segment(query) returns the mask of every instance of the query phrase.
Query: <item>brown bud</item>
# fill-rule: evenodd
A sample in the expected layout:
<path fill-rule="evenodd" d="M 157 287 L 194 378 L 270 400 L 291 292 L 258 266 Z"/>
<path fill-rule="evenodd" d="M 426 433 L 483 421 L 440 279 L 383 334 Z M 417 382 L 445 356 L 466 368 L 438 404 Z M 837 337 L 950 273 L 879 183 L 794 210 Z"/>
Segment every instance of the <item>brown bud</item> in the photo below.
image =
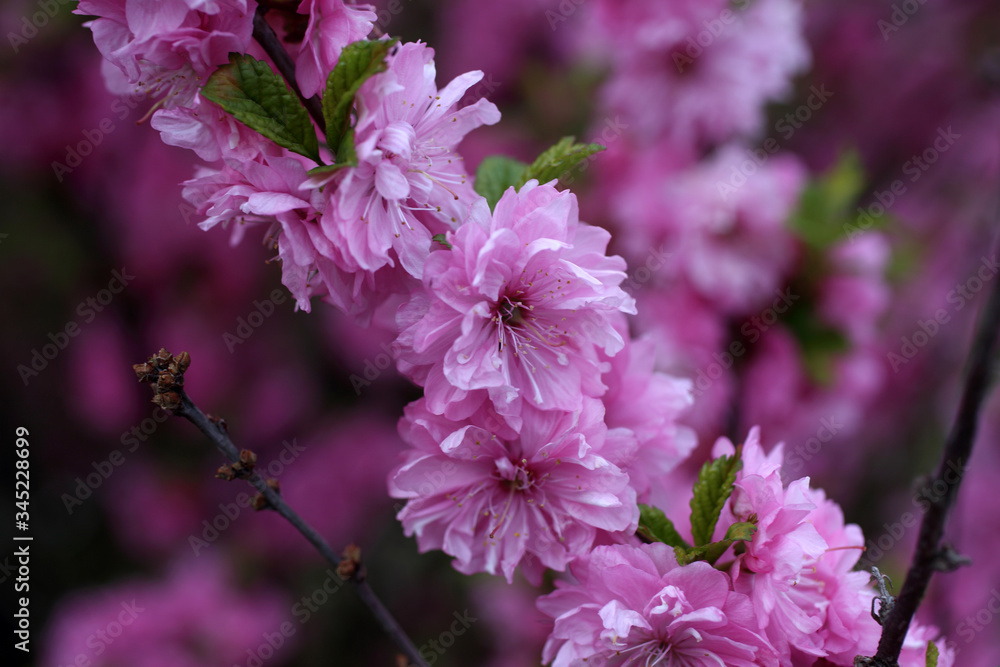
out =
<path fill-rule="evenodd" d="M 236 478 L 236 474 L 232 467 L 228 465 L 224 465 L 219 467 L 217 471 L 215 476 L 220 479 L 227 481 L 231 481 Z"/>
<path fill-rule="evenodd" d="M 252 502 L 252 506 L 255 511 L 260 511 L 269 508 L 270 504 L 266 498 L 262 494 L 258 493 L 253 497 Z"/>
<path fill-rule="evenodd" d="M 170 411 L 176 410 L 181 407 L 181 398 L 179 394 L 173 391 L 156 394 L 151 401 L 164 409 Z"/>
<path fill-rule="evenodd" d="M 158 368 L 161 369 L 165 369 L 172 359 L 172 355 L 164 348 L 161 348 L 159 352 L 152 357 L 150 361 Z"/>
<path fill-rule="evenodd" d="M 175 356 L 173 360 L 182 375 L 187 370 L 190 365 L 191 361 L 190 354 L 186 351 L 182 351 L 179 355 Z"/>
<path fill-rule="evenodd" d="M 133 369 L 139 381 L 143 383 L 149 383 L 155 381 L 157 378 L 156 370 L 149 362 L 141 364 L 134 364 Z"/>
<path fill-rule="evenodd" d="M 257 455 L 253 451 L 246 449 L 240 450 L 239 459 L 239 463 L 248 473 L 254 469 L 257 459 Z"/>
<path fill-rule="evenodd" d="M 364 578 L 364 573 L 361 561 L 361 548 L 354 544 L 349 544 L 342 553 L 342 559 L 337 568 L 338 575 L 343 579 L 356 579 L 360 581 Z"/>
<path fill-rule="evenodd" d="M 158 392 L 170 391 L 183 384 L 182 378 L 165 371 L 160 373 L 157 379 L 156 388 Z"/>
<path fill-rule="evenodd" d="M 270 478 L 266 480 L 267 485 L 274 491 L 280 495 L 281 492 L 280 484 L 278 480 L 273 478 Z"/>
<path fill-rule="evenodd" d="M 221 431 L 228 434 L 228 425 L 224 418 L 209 414 L 205 415 L 211 422 L 219 427 Z"/>

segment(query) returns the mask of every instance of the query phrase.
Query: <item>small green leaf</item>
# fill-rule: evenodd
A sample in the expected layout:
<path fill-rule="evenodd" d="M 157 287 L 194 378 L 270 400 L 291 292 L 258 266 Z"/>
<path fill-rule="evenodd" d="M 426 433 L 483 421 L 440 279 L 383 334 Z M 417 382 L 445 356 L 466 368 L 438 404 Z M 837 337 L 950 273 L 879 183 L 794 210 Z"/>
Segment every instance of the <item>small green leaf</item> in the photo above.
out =
<path fill-rule="evenodd" d="M 937 667 L 938 664 L 939 652 L 934 642 L 928 642 L 925 657 L 925 667 Z"/>
<path fill-rule="evenodd" d="M 734 456 L 723 456 L 706 463 L 699 472 L 699 476 L 694 488 L 694 494 L 690 502 L 692 535 L 697 546 L 708 544 L 711 539 L 721 512 L 732 492 L 737 471 L 743 466 L 738 454 Z"/>
<path fill-rule="evenodd" d="M 518 189 L 531 179 L 537 179 L 539 183 L 546 183 L 554 179 L 564 178 L 569 172 L 581 162 L 596 153 L 605 150 L 605 147 L 598 144 L 577 144 L 572 136 L 563 138 L 556 144 L 544 152 L 530 165 L 526 168 L 519 181 L 515 184 Z"/>
<path fill-rule="evenodd" d="M 336 65 L 328 77 L 322 100 L 322 106 L 326 127 L 326 138 L 331 150 L 337 150 L 337 163 L 348 163 L 341 154 L 342 142 L 350 130 L 350 117 L 356 93 L 369 78 L 387 69 L 386 56 L 399 40 L 363 40 L 351 43 L 343 49 Z M 353 134 L 350 139 L 350 149 L 353 153 Z"/>
<path fill-rule="evenodd" d="M 211 75 L 202 90 L 202 94 L 245 125 L 271 140 L 280 146 L 319 162 L 318 142 L 315 128 L 306 109 L 288 87 L 283 79 L 272 70 L 268 64 L 246 55 L 233 53 L 230 57 L 230 64 L 222 66 Z"/>
<path fill-rule="evenodd" d="M 809 246 L 821 250 L 844 238 L 844 227 L 856 221 L 857 215 L 855 208 L 865 184 L 864 171 L 857 153 L 852 151 L 843 155 L 833 167 L 807 185 L 803 190 L 797 209 L 791 216 L 789 222 L 794 232 Z"/>
<path fill-rule="evenodd" d="M 689 548 L 687 543 L 676 530 L 672 523 L 659 508 L 639 503 L 640 517 L 637 533 L 651 542 L 661 542 L 674 547 Z"/>
<path fill-rule="evenodd" d="M 684 549 L 680 554 L 675 547 L 675 554 L 679 564 L 684 565 L 699 560 L 703 560 L 713 565 L 735 541 L 751 541 L 757 529 L 753 523 L 745 522 L 739 522 L 731 525 L 723 540 L 695 547 Z"/>
<path fill-rule="evenodd" d="M 339 163 L 332 165 L 322 165 L 311 169 L 307 172 L 309 176 L 320 175 L 325 175 L 334 173 L 345 167 L 350 165 Z"/>
<path fill-rule="evenodd" d="M 452 245 L 448 242 L 445 234 L 436 234 L 432 236 L 432 241 L 440 244 L 448 249 L 452 249 Z"/>
<path fill-rule="evenodd" d="M 486 198 L 492 211 L 496 204 L 509 187 L 520 187 L 522 175 L 527 166 L 523 162 L 503 156 L 496 155 L 487 157 L 481 162 L 476 172 L 474 188 L 477 193 Z"/>

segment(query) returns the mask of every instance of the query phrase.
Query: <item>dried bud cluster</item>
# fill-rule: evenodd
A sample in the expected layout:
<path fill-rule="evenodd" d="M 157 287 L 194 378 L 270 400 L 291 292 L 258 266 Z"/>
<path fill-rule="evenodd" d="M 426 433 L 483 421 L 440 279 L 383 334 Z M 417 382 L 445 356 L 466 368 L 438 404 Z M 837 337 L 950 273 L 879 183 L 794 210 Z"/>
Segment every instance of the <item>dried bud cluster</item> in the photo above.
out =
<path fill-rule="evenodd" d="M 235 479 L 245 479 L 250 477 L 253 472 L 257 459 L 257 455 L 249 449 L 244 449 L 240 451 L 239 460 L 230 465 L 224 465 L 219 468 L 216 473 L 216 477 L 228 481 Z"/>
<path fill-rule="evenodd" d="M 181 407 L 182 401 L 181 393 L 183 389 L 185 372 L 190 365 L 191 359 L 187 351 L 173 357 L 164 347 L 159 352 L 152 356 L 146 363 L 133 365 L 134 370 L 140 382 L 153 385 L 154 395 L 152 401 L 159 406 L 168 411 L 174 411 Z"/>

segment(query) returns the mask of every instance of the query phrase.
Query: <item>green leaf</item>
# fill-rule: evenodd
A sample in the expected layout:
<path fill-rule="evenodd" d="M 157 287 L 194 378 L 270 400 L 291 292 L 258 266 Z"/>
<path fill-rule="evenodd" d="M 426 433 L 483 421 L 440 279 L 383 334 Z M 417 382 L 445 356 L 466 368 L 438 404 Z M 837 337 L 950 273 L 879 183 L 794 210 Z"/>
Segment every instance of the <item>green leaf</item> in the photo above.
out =
<path fill-rule="evenodd" d="M 809 246 L 822 250 L 845 237 L 845 227 L 857 219 L 856 203 L 865 185 L 865 176 L 858 154 L 852 151 L 843 155 L 833 167 L 805 187 L 796 210 L 791 216 L 789 222 L 792 229 Z"/>
<path fill-rule="evenodd" d="M 637 533 L 651 542 L 661 542 L 674 547 L 689 548 L 687 543 L 676 530 L 672 523 L 659 508 L 639 503 L 640 517 Z"/>
<path fill-rule="evenodd" d="M 328 77 L 322 100 L 322 106 L 326 127 L 326 138 L 331 150 L 337 150 L 337 163 L 348 163 L 340 153 L 348 148 L 343 143 L 349 132 L 351 112 L 356 94 L 360 88 L 369 78 L 387 69 L 386 57 L 392 47 L 396 45 L 397 39 L 372 41 L 364 40 L 351 43 L 343 49 L 336 65 Z M 353 133 L 349 140 L 349 152 L 354 152 Z"/>
<path fill-rule="evenodd" d="M 675 555 L 682 566 L 698 560 L 704 560 L 713 565 L 735 541 L 751 541 L 757 529 L 753 523 L 747 522 L 739 522 L 731 525 L 723 540 L 696 547 L 682 548 L 675 548 Z"/>
<path fill-rule="evenodd" d="M 844 352 L 851 348 L 851 344 L 844 333 L 822 322 L 815 308 L 815 300 L 807 300 L 793 305 L 784 316 L 784 323 L 798 343 L 802 363 L 812 381 L 821 386 L 827 386 L 833 381 L 837 362 Z"/>
<path fill-rule="evenodd" d="M 925 667 L 937 667 L 938 663 L 939 651 L 933 641 L 928 642 L 925 657 Z"/>
<path fill-rule="evenodd" d="M 356 167 L 358 163 L 357 156 L 355 150 L 354 138 L 355 134 L 354 128 L 350 128 L 343 138 L 337 152 L 338 161 L 332 165 L 324 165 L 311 169 L 308 173 L 311 175 L 324 175 L 334 173 L 345 167 Z"/>
<path fill-rule="evenodd" d="M 436 234 L 432 236 L 432 241 L 440 244 L 448 249 L 452 249 L 452 245 L 448 242 L 445 234 Z"/>
<path fill-rule="evenodd" d="M 202 94 L 245 125 L 283 147 L 319 162 L 318 142 L 315 128 L 306 109 L 288 87 L 283 79 L 272 70 L 268 64 L 246 55 L 230 53 L 230 64 L 222 66 L 211 75 L 202 90 Z"/>
<path fill-rule="evenodd" d="M 738 454 L 734 456 L 723 456 L 706 463 L 699 472 L 699 476 L 694 488 L 694 494 L 690 502 L 692 535 L 697 546 L 706 545 L 711 539 L 720 514 L 731 494 L 737 471 L 743 466 Z"/>
<path fill-rule="evenodd" d="M 474 188 L 477 193 L 486 198 L 492 211 L 508 187 L 519 187 L 522 182 L 521 177 L 528 165 L 517 160 L 503 156 L 496 155 L 487 157 L 481 162 L 476 172 Z"/>
<path fill-rule="evenodd" d="M 519 190 L 530 179 L 537 179 L 539 183 L 546 183 L 554 179 L 564 178 L 575 167 L 581 162 L 596 153 L 605 150 L 605 147 L 598 144 L 577 144 L 572 136 L 562 137 L 559 142 L 544 152 L 530 165 L 525 170 L 516 186 Z"/>

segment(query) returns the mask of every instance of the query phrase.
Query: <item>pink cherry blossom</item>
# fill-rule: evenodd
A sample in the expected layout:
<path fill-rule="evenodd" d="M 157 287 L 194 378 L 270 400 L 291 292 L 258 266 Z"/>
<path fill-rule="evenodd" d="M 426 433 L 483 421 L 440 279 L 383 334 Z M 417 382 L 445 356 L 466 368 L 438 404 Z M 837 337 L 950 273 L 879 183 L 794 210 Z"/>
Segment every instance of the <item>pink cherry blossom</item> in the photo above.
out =
<path fill-rule="evenodd" d="M 99 17 L 86 24 L 93 32 L 96 45 L 110 66 L 104 68 L 107 83 L 112 91 L 120 94 L 145 92 L 154 97 L 162 97 L 161 104 L 166 108 L 191 105 L 198 89 L 217 67 L 226 63 L 231 52 L 245 53 L 250 45 L 253 16 L 257 6 L 255 0 L 160 0 L 156 3 L 145 0 L 82 0 L 74 12 Z"/>
<path fill-rule="evenodd" d="M 447 238 L 451 248 L 436 251 L 428 257 L 423 286 L 399 312 L 398 366 L 403 373 L 424 387 L 428 410 L 457 419 L 467 417 L 488 399 L 500 413 L 516 422 L 522 403 L 543 409 L 579 410 L 584 396 L 598 397 L 606 391 L 600 377 L 606 366 L 597 354 L 616 355 L 625 343 L 610 319 L 617 312 L 634 313 L 633 300 L 618 287 L 625 277 L 623 260 L 604 254 L 610 235 L 602 229 L 579 223 L 575 196 L 531 180 L 519 192 L 508 189 L 491 215 L 484 199 L 474 204 L 469 220 Z"/>
<path fill-rule="evenodd" d="M 636 547 L 621 545 L 597 547 L 570 567 L 576 583 L 557 582 L 557 591 L 539 599 L 538 607 L 554 620 L 554 628 L 543 652 L 543 661 L 557 667 L 585 667 L 593 664 L 620 667 L 640 667 L 658 665 L 673 667 L 750 667 L 778 665 L 774 651 L 758 630 L 751 601 L 744 595 L 732 591 L 728 576 L 702 561 L 679 567 L 671 547 L 657 543 Z"/>
<path fill-rule="evenodd" d="M 348 271 L 374 271 L 398 261 L 407 272 L 419 279 L 432 245 L 431 236 L 454 228 L 467 217 L 470 207 L 478 197 L 467 180 L 461 157 L 454 150 L 469 130 L 499 122 L 499 110 L 484 98 L 460 109 L 457 104 L 467 90 L 484 76 L 480 71 L 460 75 L 440 91 L 435 84 L 434 51 L 421 43 L 404 43 L 389 56 L 389 70 L 365 82 L 358 94 L 358 116 L 355 132 L 358 166 L 349 170 L 341 180 L 321 221 L 325 235 L 338 247 L 344 249 L 342 267 Z"/>
<path fill-rule="evenodd" d="M 763 0 L 735 5 L 721 0 L 686 0 L 670 3 L 649 3 L 642 0 L 603 0 L 595 13 L 597 32 L 603 32 L 611 47 L 612 74 L 603 92 L 610 111 L 620 113 L 634 135 L 642 142 L 659 139 L 683 147 L 717 143 L 754 132 L 763 121 L 763 108 L 766 102 L 789 94 L 791 76 L 809 64 L 810 56 L 804 40 L 802 9 L 796 0 Z"/>
<path fill-rule="evenodd" d="M 697 437 L 692 429 L 678 423 L 678 416 L 693 403 L 690 380 L 673 377 L 653 370 L 655 359 L 655 343 L 649 338 L 634 340 L 628 338 L 627 326 L 623 320 L 619 328 L 626 343 L 624 349 L 609 360 L 611 370 L 602 377 L 609 389 L 603 398 L 608 428 L 627 429 L 634 437 L 635 449 L 620 449 L 624 458 L 613 461 L 629 474 L 630 483 L 637 493 L 640 502 L 649 503 L 651 495 L 661 479 L 688 457 L 697 444 Z"/>
<path fill-rule="evenodd" d="M 364 39 L 371 32 L 376 16 L 373 6 L 347 4 L 342 0 L 302 0 L 297 13 L 308 15 L 309 19 L 296 59 L 296 78 L 304 97 L 311 97 L 323 91 L 328 76 L 336 64 L 343 48 L 349 43 Z"/>
<path fill-rule="evenodd" d="M 409 500 L 398 516 L 408 535 L 416 534 L 421 551 L 440 549 L 455 557 L 454 566 L 463 573 L 487 572 L 504 575 L 510 582 L 518 565 L 536 585 L 545 567 L 560 571 L 591 547 L 597 530 L 634 531 L 638 521 L 638 508 L 627 475 L 605 458 L 607 428 L 603 422 L 603 408 L 598 400 L 588 399 L 579 413 L 526 409 L 522 427 L 518 433 L 484 409 L 471 419 L 456 423 L 429 412 L 424 398 L 408 406 L 399 427 L 402 437 L 413 447 L 402 464 L 389 477 L 390 495 Z"/>

